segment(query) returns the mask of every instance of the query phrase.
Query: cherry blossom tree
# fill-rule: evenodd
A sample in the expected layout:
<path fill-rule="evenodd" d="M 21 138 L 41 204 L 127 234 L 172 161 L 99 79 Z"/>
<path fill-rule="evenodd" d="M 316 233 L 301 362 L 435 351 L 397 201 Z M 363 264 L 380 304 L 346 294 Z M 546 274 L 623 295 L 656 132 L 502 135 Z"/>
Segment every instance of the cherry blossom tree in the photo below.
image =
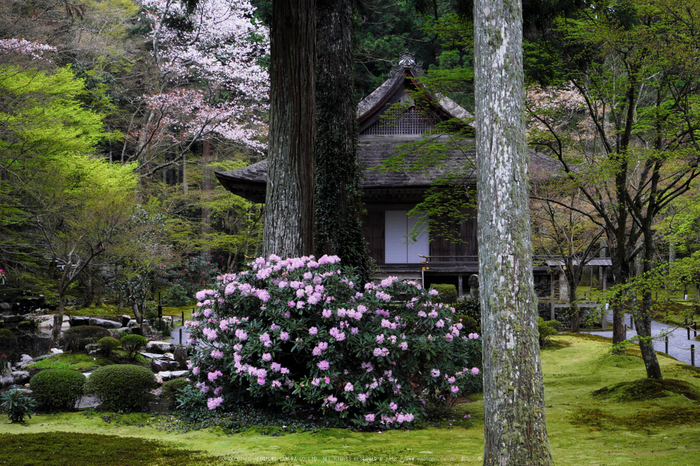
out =
<path fill-rule="evenodd" d="M 127 160 L 138 160 L 141 175 L 150 175 L 171 165 L 184 163 L 186 155 L 197 141 L 215 138 L 231 141 L 259 151 L 265 147 L 259 138 L 267 132 L 260 115 L 266 110 L 269 78 L 266 69 L 259 64 L 259 59 L 268 53 L 269 43 L 267 28 L 253 20 L 254 9 L 247 0 L 203 0 L 190 10 L 178 0 L 143 0 L 144 14 L 142 19 L 148 23 L 150 30 L 148 37 L 152 44 L 152 54 L 158 75 L 151 93 L 143 96 L 146 111 L 140 128 L 129 130 L 130 141 L 135 143 L 134 151 Z"/>

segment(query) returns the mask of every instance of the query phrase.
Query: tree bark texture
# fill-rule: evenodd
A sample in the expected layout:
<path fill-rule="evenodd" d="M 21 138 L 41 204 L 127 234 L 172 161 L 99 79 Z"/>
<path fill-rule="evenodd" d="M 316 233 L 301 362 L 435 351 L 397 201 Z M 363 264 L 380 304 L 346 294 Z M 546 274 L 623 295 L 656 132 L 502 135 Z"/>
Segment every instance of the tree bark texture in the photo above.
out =
<path fill-rule="evenodd" d="M 267 256 L 274 253 L 284 258 L 308 255 L 313 252 L 314 140 L 315 134 L 315 76 L 316 0 L 274 0 L 271 32 L 270 101 L 269 143 L 266 206 L 263 247 L 263 254 Z"/>
<path fill-rule="evenodd" d="M 519 0 L 475 1 L 475 78 L 478 213 L 479 272 L 482 315 L 485 425 L 485 448 L 484 465 L 551 465 L 545 419 L 543 382 L 538 341 L 537 306 L 531 267 L 531 244 L 528 199 L 527 149 L 525 139 L 524 110 L 524 79 L 522 65 L 522 7 Z"/>
<path fill-rule="evenodd" d="M 634 310 L 633 313 L 639 339 L 639 345 L 648 378 L 653 378 L 659 380 L 663 378 L 659 362 L 654 347 L 651 325 L 652 321 L 652 291 L 645 289 L 642 293 L 642 299 L 641 306 Z M 650 221 L 645 224 L 643 237 L 644 243 L 643 273 L 648 273 L 652 271 L 654 267 L 654 255 L 655 251 L 654 242 L 654 232 L 651 227 Z"/>
<path fill-rule="evenodd" d="M 318 256 L 325 254 L 338 255 L 345 265 L 353 266 L 366 282 L 370 277 L 370 257 L 361 222 L 362 202 L 361 179 L 363 175 L 357 153 L 357 128 L 353 87 L 353 56 L 352 35 L 353 3 L 349 0 L 317 0 L 317 17 L 316 132 L 315 201 L 315 251 Z"/>

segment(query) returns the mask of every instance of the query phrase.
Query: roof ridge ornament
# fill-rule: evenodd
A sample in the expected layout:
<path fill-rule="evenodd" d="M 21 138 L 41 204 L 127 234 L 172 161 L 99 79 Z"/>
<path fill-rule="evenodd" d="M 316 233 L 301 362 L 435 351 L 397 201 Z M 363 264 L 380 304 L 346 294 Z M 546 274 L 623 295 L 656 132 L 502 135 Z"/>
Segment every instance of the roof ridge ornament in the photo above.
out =
<path fill-rule="evenodd" d="M 404 72 L 404 70 L 409 69 L 413 71 L 414 75 L 425 75 L 422 69 L 423 61 L 415 62 L 415 55 L 407 49 L 406 49 L 402 55 L 400 56 L 398 61 L 392 61 L 392 68 L 389 74 L 390 77 L 393 77 L 399 74 Z"/>

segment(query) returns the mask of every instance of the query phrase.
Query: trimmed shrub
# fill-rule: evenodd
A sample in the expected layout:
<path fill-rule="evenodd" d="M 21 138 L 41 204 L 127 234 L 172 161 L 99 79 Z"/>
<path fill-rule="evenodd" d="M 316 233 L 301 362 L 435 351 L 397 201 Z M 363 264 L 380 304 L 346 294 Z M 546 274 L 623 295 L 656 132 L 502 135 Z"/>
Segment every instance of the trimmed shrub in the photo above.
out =
<path fill-rule="evenodd" d="M 538 320 L 539 342 L 540 347 L 545 347 L 550 343 L 549 339 L 552 335 L 556 335 L 561 328 L 561 323 L 556 320 L 544 321 L 544 319 L 539 316 Z"/>
<path fill-rule="evenodd" d="M 145 411 L 151 398 L 150 390 L 157 387 L 157 382 L 153 373 L 145 367 L 128 364 L 124 365 L 113 365 L 100 367 L 92 373 L 85 386 L 84 390 L 86 394 L 92 394 L 102 402 L 101 409 L 111 411 Z"/>
<path fill-rule="evenodd" d="M 125 335 L 119 340 L 119 342 L 123 350 L 127 352 L 130 359 L 135 359 L 137 354 L 140 350 L 146 346 L 147 342 L 145 338 L 141 335 L 133 334 Z"/>
<path fill-rule="evenodd" d="M 4 354 L 8 360 L 13 360 L 13 356 L 16 351 L 18 345 L 16 336 L 14 334 L 11 330 L 3 328 L 4 329 L 0 329 L 0 354 Z"/>
<path fill-rule="evenodd" d="M 110 336 L 108 337 L 104 337 L 100 339 L 97 343 L 98 348 L 101 353 L 108 357 L 110 356 L 112 352 L 119 348 L 120 344 L 116 338 Z"/>
<path fill-rule="evenodd" d="M 449 304 L 451 305 L 457 302 L 458 294 L 455 285 L 449 284 L 434 284 L 430 286 L 438 292 L 438 301 L 444 304 Z"/>
<path fill-rule="evenodd" d="M 206 396 L 209 410 L 230 408 L 236 402 L 266 404 L 291 411 L 310 406 L 323 412 L 326 418 L 344 424 L 393 428 L 410 424 L 415 417 L 425 416 L 425 403 L 481 390 L 481 379 L 477 365 L 482 360 L 478 335 L 465 335 L 461 323 L 453 322 L 454 308 L 433 302 L 438 291 L 427 291 L 414 282 L 390 277 L 377 284 L 369 283 L 359 290 L 351 270 L 341 270 L 336 256 L 306 257 L 283 260 L 273 255 L 269 260 L 257 258 L 249 271 L 222 276 L 218 290 L 202 290 L 197 293 L 200 308 L 187 323 L 195 350 L 189 376 Z"/>
<path fill-rule="evenodd" d="M 161 400 L 169 410 L 173 410 L 177 408 L 178 403 L 177 399 L 182 389 L 192 385 L 190 382 L 182 378 L 177 378 L 165 382 L 162 387 Z"/>
<path fill-rule="evenodd" d="M 89 326 L 79 326 L 69 328 L 64 334 L 64 350 L 73 352 L 85 350 L 85 345 L 97 343 L 101 338 L 111 336 L 109 330 L 103 327 L 87 325 Z"/>
<path fill-rule="evenodd" d="M 82 395 L 84 386 L 86 382 L 86 377 L 80 372 L 68 369 L 49 369 L 40 372 L 33 376 L 30 381 L 30 387 L 33 392 L 34 396 L 39 403 L 41 409 L 48 412 L 65 411 L 71 411 L 75 409 L 77 403 Z"/>

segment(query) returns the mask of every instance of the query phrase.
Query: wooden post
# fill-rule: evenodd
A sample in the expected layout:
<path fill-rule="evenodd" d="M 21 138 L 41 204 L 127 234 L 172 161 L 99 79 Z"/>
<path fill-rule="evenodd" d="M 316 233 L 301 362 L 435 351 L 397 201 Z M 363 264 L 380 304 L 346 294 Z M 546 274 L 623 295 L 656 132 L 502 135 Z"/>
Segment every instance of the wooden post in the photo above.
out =
<path fill-rule="evenodd" d="M 183 336 L 182 327 L 180 327 L 179 332 L 179 344 L 182 345 L 183 345 Z"/>
<path fill-rule="evenodd" d="M 665 338 L 665 353 L 668 354 L 669 348 L 669 340 L 667 335 Z"/>
<path fill-rule="evenodd" d="M 694 344 L 690 346 L 691 356 L 691 364 L 694 368 L 695 366 L 695 346 Z"/>

